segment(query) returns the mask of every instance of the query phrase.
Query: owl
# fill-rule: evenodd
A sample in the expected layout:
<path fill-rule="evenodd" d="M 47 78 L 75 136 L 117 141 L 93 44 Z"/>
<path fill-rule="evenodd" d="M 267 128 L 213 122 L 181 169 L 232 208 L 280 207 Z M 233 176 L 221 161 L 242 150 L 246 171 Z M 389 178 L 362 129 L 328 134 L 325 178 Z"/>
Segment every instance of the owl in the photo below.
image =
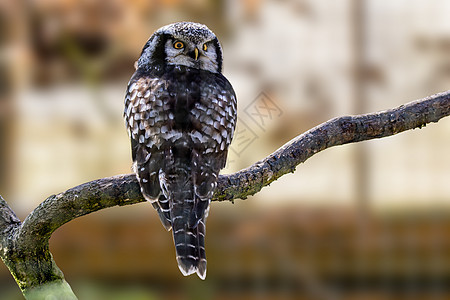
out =
<path fill-rule="evenodd" d="M 236 97 L 232 86 L 222 73 L 222 52 L 220 44 L 215 34 L 204 25 L 190 22 L 180 22 L 165 26 L 155 31 L 145 45 L 137 62 L 136 69 L 128 84 L 125 100 L 124 119 L 131 142 L 133 168 L 139 183 L 142 194 L 155 208 L 164 227 L 168 230 L 172 230 L 177 262 L 180 270 L 185 276 L 195 273 L 203 280 L 206 275 L 205 224 L 212 196 L 216 187 L 219 171 L 225 166 L 228 148 L 232 140 L 236 122 Z"/>

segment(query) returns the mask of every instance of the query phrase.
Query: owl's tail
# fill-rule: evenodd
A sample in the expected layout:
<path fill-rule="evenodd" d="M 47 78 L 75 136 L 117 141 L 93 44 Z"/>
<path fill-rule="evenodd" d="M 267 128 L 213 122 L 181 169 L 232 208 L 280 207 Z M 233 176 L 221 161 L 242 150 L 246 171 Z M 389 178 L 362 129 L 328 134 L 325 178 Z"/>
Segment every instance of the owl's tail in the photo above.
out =
<path fill-rule="evenodd" d="M 189 227 L 186 221 L 181 218 L 174 217 L 172 219 L 173 235 L 176 252 L 176 257 L 178 264 L 178 266 L 183 275 L 187 276 L 196 273 L 200 278 L 204 280 L 206 276 L 207 262 L 205 248 L 205 217 L 203 217 L 195 228 Z"/>
<path fill-rule="evenodd" d="M 205 247 L 205 223 L 209 206 L 209 201 L 202 201 L 194 194 L 194 185 L 190 173 L 183 168 L 179 168 L 176 172 L 168 173 L 161 171 L 159 176 L 162 192 L 168 200 L 170 212 L 170 219 L 175 247 L 177 260 L 179 268 L 183 275 L 187 276 L 196 273 L 201 279 L 205 279 L 206 275 L 206 267 L 207 265 Z M 199 215 L 198 222 L 194 222 L 195 216 Z M 197 210 L 202 210 L 204 214 L 197 214 Z"/>

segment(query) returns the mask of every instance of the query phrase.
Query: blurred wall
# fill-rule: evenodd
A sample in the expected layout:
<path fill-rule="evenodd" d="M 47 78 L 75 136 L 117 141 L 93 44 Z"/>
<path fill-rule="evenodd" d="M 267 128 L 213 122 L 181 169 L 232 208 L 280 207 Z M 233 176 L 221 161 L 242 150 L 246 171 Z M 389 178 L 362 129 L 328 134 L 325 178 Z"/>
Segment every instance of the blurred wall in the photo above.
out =
<path fill-rule="evenodd" d="M 224 72 L 235 87 L 239 100 L 239 125 L 226 172 L 236 171 L 264 157 L 296 135 L 335 116 L 375 111 L 393 107 L 448 88 L 449 74 L 448 44 L 449 38 L 448 3 L 444 1 L 413 1 L 392 3 L 388 1 L 218 1 L 116 1 L 36 1 L 5 4 L 3 62 L 3 76 L 8 88 L 2 120 L 13 118 L 2 125 L 5 144 L 15 149 L 8 156 L 10 180 L 8 198 L 28 212 L 46 196 L 87 180 L 130 171 L 129 147 L 121 116 L 125 87 L 142 46 L 154 30 L 162 25 L 179 20 L 192 20 L 206 23 L 220 36 L 225 52 Z M 387 205 L 401 201 L 420 202 L 429 197 L 440 201 L 448 196 L 450 187 L 444 179 L 448 165 L 448 119 L 439 123 L 391 138 L 366 143 L 367 187 L 369 197 L 374 204 Z M 315 204 L 318 198 L 352 204 L 357 196 L 356 177 L 361 176 L 354 165 L 356 147 L 352 145 L 328 150 L 314 157 L 303 165 L 296 174 L 286 176 L 256 197 L 271 199 L 275 195 L 284 200 L 310 199 Z"/>
<path fill-rule="evenodd" d="M 384 110 L 450 88 L 450 2 L 445 0 L 420 1 L 338 0 L 247 0 L 243 1 L 179 0 L 141 1 L 110 0 L 104 1 L 42 0 L 38 1 L 4 1 L 0 5 L 0 192 L 22 219 L 48 196 L 93 179 L 130 172 L 131 158 L 128 139 L 122 120 L 123 100 L 127 83 L 134 70 L 133 65 L 149 36 L 159 27 L 175 21 L 187 20 L 205 23 L 218 35 L 224 49 L 224 74 L 234 86 L 238 99 L 238 126 L 225 172 L 234 172 L 263 158 L 297 135 L 333 117 Z M 311 239 L 322 236 L 315 231 L 323 220 L 329 226 L 358 217 L 354 211 L 363 199 L 366 206 L 384 214 L 408 211 L 449 211 L 450 122 L 448 118 L 434 124 L 389 138 L 333 148 L 316 155 L 298 167 L 296 172 L 285 176 L 245 202 L 237 201 L 235 205 L 213 203 L 209 225 L 210 257 L 220 265 L 221 248 L 233 253 L 221 262 L 226 266 L 209 271 L 219 278 L 232 278 L 234 267 L 259 292 L 257 274 L 273 273 L 260 262 L 282 257 L 281 264 L 288 265 L 302 241 L 295 239 L 297 230 L 312 228 L 307 235 Z M 129 254 L 143 251 L 173 254 L 170 235 L 163 231 L 149 205 L 141 204 L 142 209 L 122 208 L 81 218 L 61 228 L 52 240 L 56 260 L 69 279 L 116 274 L 116 278 L 135 280 L 136 275 L 154 280 L 159 269 L 168 268 L 165 278 L 169 281 L 178 276 L 174 257 L 144 262 L 145 253 L 133 261 Z M 285 278 L 304 279 L 304 275 L 281 268 L 274 282 Z M 253 276 L 245 273 L 248 268 L 239 264 L 248 256 L 255 260 Z M 329 211 L 337 219 L 330 219 L 328 214 L 307 214 L 318 207 Z M 439 239 L 446 233 L 435 223 L 432 227 Z M 305 219 L 295 214 L 284 217 L 286 211 L 305 211 Z M 248 252 L 241 250 L 239 241 L 250 241 Z M 94 264 L 101 257 L 106 257 L 107 248 L 113 254 L 102 263 Z M 228 242 L 220 245 L 220 235 L 228 235 Z M 147 236 L 161 236 L 161 239 L 144 242 Z M 231 281 L 239 292 L 241 287 L 238 282 Z M 297 285 L 280 286 L 288 291 Z M 299 266 L 309 259 L 298 258 Z M 280 229 L 266 232 L 281 223 Z M 276 247 L 269 248 L 273 237 Z M 95 227 L 99 232 L 87 234 Z"/>

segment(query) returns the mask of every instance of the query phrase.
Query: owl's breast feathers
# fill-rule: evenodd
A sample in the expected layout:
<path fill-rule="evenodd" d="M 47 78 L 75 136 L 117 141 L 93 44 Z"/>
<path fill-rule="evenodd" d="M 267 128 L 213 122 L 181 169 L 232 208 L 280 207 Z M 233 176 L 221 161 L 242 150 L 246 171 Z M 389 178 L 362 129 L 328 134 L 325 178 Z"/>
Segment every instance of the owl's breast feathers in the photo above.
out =
<path fill-rule="evenodd" d="M 222 74 L 180 66 L 168 66 L 166 72 L 160 77 L 156 77 L 150 73 L 145 73 L 138 70 L 131 79 L 129 84 L 126 98 L 124 115 L 130 136 L 137 143 L 149 148 L 156 147 L 160 149 L 178 143 L 187 143 L 191 147 L 200 151 L 208 153 L 225 151 L 231 142 L 236 120 L 236 98 L 230 83 Z"/>

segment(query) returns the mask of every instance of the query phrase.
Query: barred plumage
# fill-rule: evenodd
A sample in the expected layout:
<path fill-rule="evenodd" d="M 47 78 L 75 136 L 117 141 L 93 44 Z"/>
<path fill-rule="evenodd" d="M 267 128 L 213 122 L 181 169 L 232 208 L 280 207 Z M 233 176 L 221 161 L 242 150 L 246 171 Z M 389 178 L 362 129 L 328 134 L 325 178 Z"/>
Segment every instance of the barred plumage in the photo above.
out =
<path fill-rule="evenodd" d="M 161 28 L 154 33 L 145 46 L 138 61 L 138 66 L 128 85 L 125 101 L 124 118 L 131 141 L 134 169 L 144 196 L 156 209 L 164 226 L 168 230 L 172 229 L 179 268 L 185 276 L 196 272 L 202 280 L 206 277 L 205 233 L 205 224 L 209 209 L 209 204 L 215 189 L 219 172 L 225 165 L 228 147 L 232 139 L 236 122 L 236 98 L 232 86 L 221 73 L 222 59 L 221 47 L 216 37 L 205 25 L 183 22 L 169 25 Z"/>

